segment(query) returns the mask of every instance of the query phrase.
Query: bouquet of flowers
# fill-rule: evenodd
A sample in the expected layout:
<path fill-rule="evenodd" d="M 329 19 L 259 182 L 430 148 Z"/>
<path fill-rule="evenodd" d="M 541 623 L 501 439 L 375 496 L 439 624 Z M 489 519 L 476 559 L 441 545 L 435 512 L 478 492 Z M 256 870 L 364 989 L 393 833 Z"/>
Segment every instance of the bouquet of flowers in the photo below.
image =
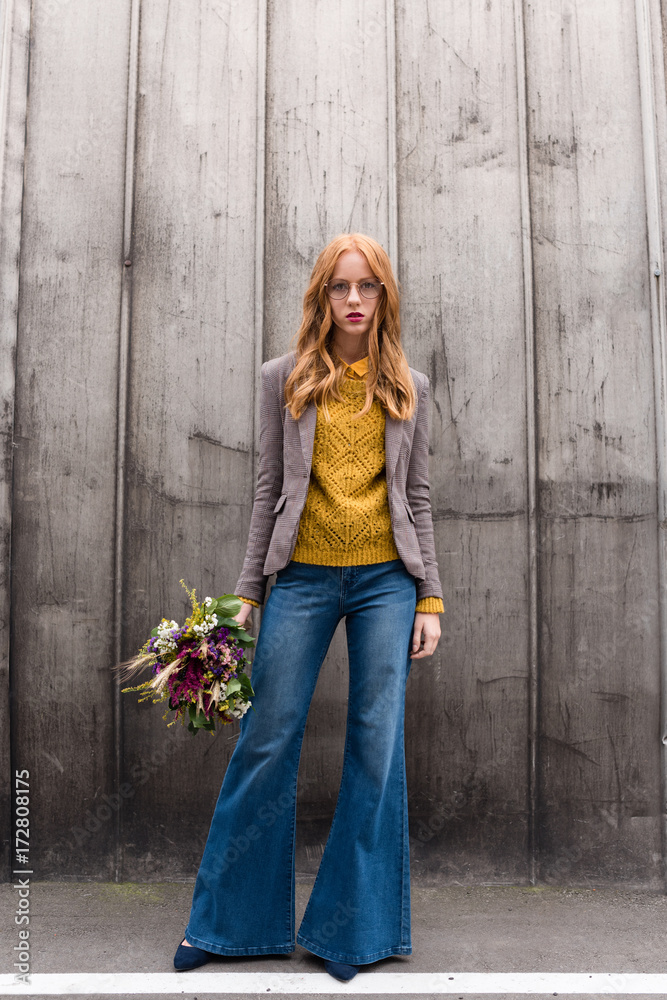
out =
<path fill-rule="evenodd" d="M 216 599 L 206 597 L 200 605 L 195 594 L 181 581 L 191 600 L 192 612 L 183 626 L 163 618 L 136 656 L 116 667 L 127 680 L 150 665 L 153 676 L 139 686 L 123 688 L 122 692 L 141 691 L 139 702 L 150 699 L 155 703 L 169 701 L 163 719 L 172 711 L 176 714 L 168 726 L 179 720 L 195 735 L 202 729 L 214 733 L 216 723 L 227 724 L 241 718 L 251 706 L 250 698 L 255 694 L 249 678 L 243 670 L 249 663 L 244 654 L 244 648 L 256 642 L 232 616 L 240 610 L 242 601 L 233 594 L 226 594 Z"/>

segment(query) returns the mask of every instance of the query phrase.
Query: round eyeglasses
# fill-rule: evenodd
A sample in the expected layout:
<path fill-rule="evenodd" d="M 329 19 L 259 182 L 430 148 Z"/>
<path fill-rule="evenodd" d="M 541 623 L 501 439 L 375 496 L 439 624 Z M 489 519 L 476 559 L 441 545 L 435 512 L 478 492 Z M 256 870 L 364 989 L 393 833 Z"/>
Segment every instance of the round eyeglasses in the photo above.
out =
<path fill-rule="evenodd" d="M 340 280 L 325 283 L 328 295 L 334 299 L 342 299 L 348 297 L 350 286 L 357 285 L 360 294 L 365 298 L 371 299 L 376 298 L 380 295 L 384 283 L 380 281 L 368 279 L 359 283 Z"/>

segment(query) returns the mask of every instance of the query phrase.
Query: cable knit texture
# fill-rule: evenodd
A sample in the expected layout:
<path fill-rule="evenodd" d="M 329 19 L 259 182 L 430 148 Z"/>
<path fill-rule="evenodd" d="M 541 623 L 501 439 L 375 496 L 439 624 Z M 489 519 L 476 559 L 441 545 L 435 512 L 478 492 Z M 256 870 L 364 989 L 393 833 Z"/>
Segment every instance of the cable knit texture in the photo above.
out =
<path fill-rule="evenodd" d="M 318 405 L 309 489 L 300 520 L 296 543 L 292 557 L 293 561 L 324 565 L 363 565 L 400 558 L 393 538 L 385 472 L 385 412 L 379 400 L 374 398 L 370 411 L 361 418 L 353 419 L 353 415 L 362 409 L 365 398 L 365 379 L 368 369 L 368 356 L 346 366 L 346 375 L 341 384 L 342 401 L 330 400 L 328 404 L 331 422 L 326 421 L 322 408 Z M 417 602 L 416 611 L 439 614 L 445 610 L 441 597 L 423 597 Z M 242 597 L 247 602 L 259 608 L 258 602 Z"/>
<path fill-rule="evenodd" d="M 361 409 L 365 396 L 365 380 L 358 376 L 344 378 L 341 384 L 343 402 L 333 399 L 329 403 L 331 422 L 327 423 L 322 408 L 318 405 L 309 489 L 300 521 L 296 544 L 292 557 L 294 561 L 327 565 L 363 565 L 400 558 L 392 534 L 385 473 L 384 414 L 380 401 L 375 399 L 368 414 L 358 420 L 353 419 L 353 414 Z"/>

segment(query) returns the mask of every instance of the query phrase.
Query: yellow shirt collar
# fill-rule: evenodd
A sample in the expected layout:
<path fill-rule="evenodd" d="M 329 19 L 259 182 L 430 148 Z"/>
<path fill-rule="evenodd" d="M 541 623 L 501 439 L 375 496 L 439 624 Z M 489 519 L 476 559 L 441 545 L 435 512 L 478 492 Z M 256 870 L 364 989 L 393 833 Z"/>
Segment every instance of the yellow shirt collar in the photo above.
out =
<path fill-rule="evenodd" d="M 367 374 L 369 366 L 369 356 L 368 355 L 350 364 L 345 363 L 343 359 L 339 359 L 346 365 L 346 374 L 353 377 L 363 378 Z M 337 357 L 339 357 L 335 351 Z"/>

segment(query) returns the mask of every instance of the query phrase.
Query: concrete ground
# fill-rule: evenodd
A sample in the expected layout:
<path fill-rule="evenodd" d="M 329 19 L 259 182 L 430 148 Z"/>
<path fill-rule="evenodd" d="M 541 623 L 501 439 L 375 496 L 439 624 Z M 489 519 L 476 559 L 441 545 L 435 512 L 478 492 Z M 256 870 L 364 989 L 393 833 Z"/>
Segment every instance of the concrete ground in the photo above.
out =
<path fill-rule="evenodd" d="M 329 976 L 317 977 L 315 992 L 299 996 L 319 996 L 328 990 L 383 996 L 390 988 L 370 994 L 370 977 L 378 973 L 443 973 L 452 986 L 412 996 L 483 996 L 498 995 L 492 975 L 485 979 L 489 993 L 456 992 L 456 973 L 612 973 L 615 996 L 656 996 L 624 987 L 623 973 L 667 973 L 667 895 L 640 890 L 507 886 L 454 886 L 427 888 L 412 884 L 412 955 L 391 958 L 364 967 L 350 984 L 337 983 Z M 134 973 L 140 978 L 141 973 L 174 973 L 172 960 L 188 919 L 193 884 L 79 883 L 32 882 L 30 888 L 31 973 Z M 160 992 L 160 996 L 208 998 L 206 977 L 218 973 L 324 973 L 323 961 L 297 945 L 293 955 L 221 959 L 173 980 L 175 993 Z M 18 940 L 14 920 L 17 891 L 7 884 L 0 886 L 2 909 L 2 973 L 12 973 L 13 949 Z M 297 929 L 306 904 L 313 880 L 297 882 Z M 0 995 L 28 995 L 25 991 L 8 986 L 5 974 Z M 504 996 L 555 995 L 547 982 L 543 992 L 504 993 Z M 583 993 L 558 993 L 562 999 Z"/>

